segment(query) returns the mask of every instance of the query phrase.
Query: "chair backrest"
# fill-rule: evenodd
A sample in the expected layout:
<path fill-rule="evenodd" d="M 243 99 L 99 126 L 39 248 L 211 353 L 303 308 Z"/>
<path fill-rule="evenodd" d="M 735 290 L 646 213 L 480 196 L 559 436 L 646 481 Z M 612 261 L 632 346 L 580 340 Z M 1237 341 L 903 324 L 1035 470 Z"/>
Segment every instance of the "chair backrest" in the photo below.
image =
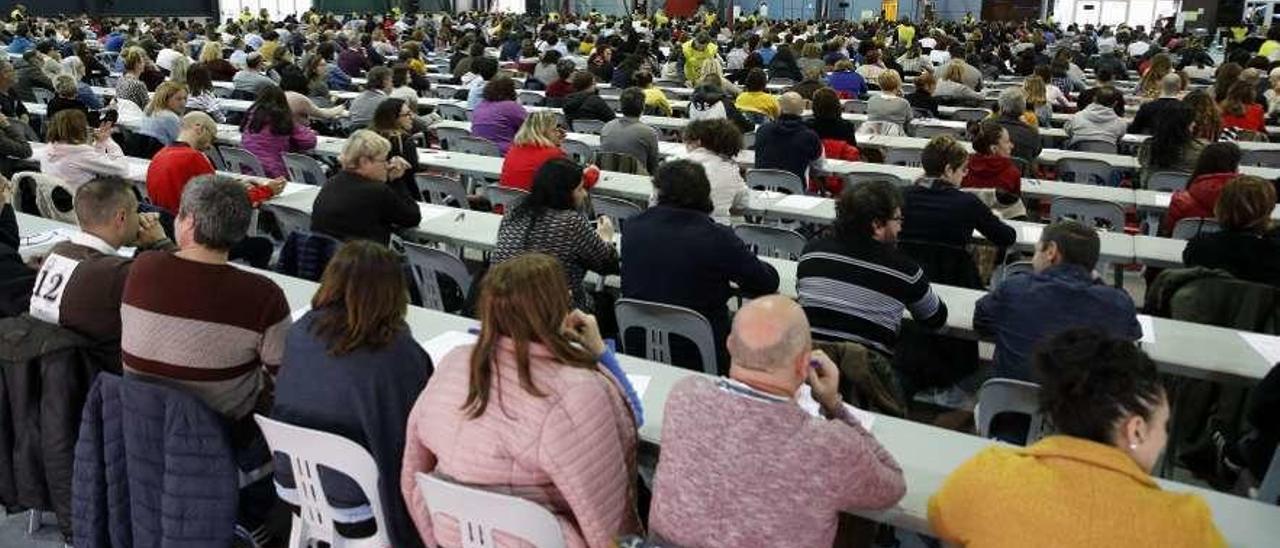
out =
<path fill-rule="evenodd" d="M 954 120 L 969 122 L 972 121 L 980 121 L 986 119 L 991 115 L 991 111 L 984 108 L 959 108 L 954 111 L 951 117 Z"/>
<path fill-rule="evenodd" d="M 469 209 L 469 203 L 467 199 L 467 193 L 460 179 L 454 179 L 441 175 L 420 173 L 415 175 L 415 180 L 422 195 L 428 202 L 433 204 L 464 209 Z"/>
<path fill-rule="evenodd" d="M 890 147 L 886 149 L 884 157 L 884 163 L 892 165 L 901 165 L 913 167 L 921 167 L 921 159 L 922 149 Z"/>
<path fill-rule="evenodd" d="M 798 176 L 791 172 L 785 170 L 756 168 L 747 170 L 745 181 L 749 188 L 773 191 L 781 191 L 797 195 L 805 195 L 805 184 Z"/>
<path fill-rule="evenodd" d="M 1174 226 L 1170 237 L 1174 239 L 1183 240 L 1189 240 L 1198 235 L 1218 232 L 1222 229 L 1215 218 L 1203 218 L 1195 217 L 1180 219 Z"/>
<path fill-rule="evenodd" d="M 544 104 L 545 100 L 545 95 L 533 91 L 517 91 L 517 101 L 520 105 L 529 106 L 540 106 Z"/>
<path fill-rule="evenodd" d="M 1059 196 L 1053 199 L 1050 206 L 1050 218 L 1055 221 L 1065 218 L 1071 218 L 1089 227 L 1100 228 L 1113 232 L 1123 232 L 1125 227 L 1125 214 L 1122 207 L 1112 202 L 1082 198 L 1064 197 Z"/>
<path fill-rule="evenodd" d="M 798 260 L 806 243 L 805 237 L 796 231 L 771 226 L 747 223 L 734 226 L 734 232 L 740 238 L 758 255 L 791 260 Z"/>
<path fill-rule="evenodd" d="M 379 472 L 375 461 L 366 449 L 353 441 L 334 434 L 287 424 L 255 413 L 255 418 L 272 453 L 282 453 L 288 458 L 295 484 L 296 503 L 300 510 L 295 516 L 291 535 L 295 541 L 292 546 L 308 546 L 314 541 L 329 543 L 333 548 L 386 546 L 390 544 L 385 532 L 387 523 L 378 490 Z M 338 472 L 348 477 L 357 484 L 368 501 L 377 524 L 374 536 L 357 539 L 346 539 L 337 533 L 334 523 L 334 510 L 329 504 L 320 480 L 319 467 Z"/>
<path fill-rule="evenodd" d="M 697 346 L 701 360 L 701 370 L 710 375 L 718 375 L 714 335 L 710 324 L 707 319 L 697 312 L 683 307 L 625 298 L 616 301 L 615 310 L 620 336 L 626 353 L 651 360 L 674 365 L 673 360 L 669 335 L 675 334 L 686 338 Z M 643 356 L 637 353 L 640 349 L 626 348 L 627 331 L 632 328 L 641 329 L 645 332 L 645 347 Z"/>
<path fill-rule="evenodd" d="M 784 86 L 793 86 L 797 83 L 791 78 L 780 77 L 769 78 L 767 85 Z"/>
<path fill-rule="evenodd" d="M 1250 166 L 1275 167 L 1280 167 L 1280 150 L 1268 149 L 1261 150 L 1255 149 L 1244 149 L 1242 153 L 1241 165 Z"/>
<path fill-rule="evenodd" d="M 627 200 L 611 197 L 592 194 L 590 196 L 592 207 L 596 215 L 602 215 L 609 218 L 615 228 L 620 229 L 623 223 L 628 219 L 643 212 L 643 208 L 635 203 Z"/>
<path fill-rule="evenodd" d="M 976 426 L 980 437 L 991 438 L 991 422 L 1000 413 L 1014 413 L 1028 415 L 1030 419 L 1025 440 L 1028 445 L 1042 437 L 1046 431 L 1046 427 L 1043 415 L 1040 411 L 1039 398 L 1040 388 L 1038 384 L 1013 379 L 997 378 L 986 381 L 980 388 L 978 394 L 978 402 L 974 409 Z"/>
<path fill-rule="evenodd" d="M 1068 158 L 1060 160 L 1057 164 L 1058 179 L 1077 183 L 1107 186 L 1112 186 L 1114 168 L 1109 164 L 1101 160 L 1082 158 Z M 1070 178 L 1065 177 L 1070 174 Z"/>
<path fill-rule="evenodd" d="M 441 126 L 435 128 L 436 134 L 441 148 L 445 150 L 453 150 L 457 149 L 457 144 L 465 137 L 470 137 L 470 133 L 467 129 L 456 127 Z"/>
<path fill-rule="evenodd" d="M 642 161 L 627 153 L 606 151 L 597 151 L 594 158 L 594 163 L 602 170 L 641 175 L 649 175 L 646 166 Z"/>
<path fill-rule="evenodd" d="M 32 192 L 38 213 L 42 217 L 62 222 L 74 224 L 78 223 L 73 207 L 74 199 L 74 192 L 61 180 L 50 175 L 36 172 L 19 172 L 14 175 L 13 181 L 17 191 L 14 197 L 14 204 L 15 210 L 19 209 L 24 201 L 22 194 L 26 192 Z"/>
<path fill-rule="evenodd" d="M 599 120 L 591 119 L 574 119 L 571 125 L 572 130 L 577 133 L 600 134 L 605 123 Z"/>
<path fill-rule="evenodd" d="M 965 131 L 963 128 L 954 127 L 942 125 L 922 124 L 917 124 L 913 126 L 915 137 L 929 139 L 939 135 L 949 135 L 958 138 L 964 137 Z"/>
<path fill-rule="evenodd" d="M 993 289 L 1005 280 L 1015 275 L 1034 273 L 1034 267 L 1032 262 L 1028 261 L 1019 261 L 998 266 L 992 271 L 990 287 Z"/>
<path fill-rule="evenodd" d="M 873 172 L 854 172 L 841 175 L 845 182 L 845 188 L 852 188 L 856 186 L 870 182 L 882 181 L 891 183 L 897 186 L 902 187 L 908 186 L 910 183 L 890 174 Z"/>
<path fill-rule="evenodd" d="M 260 161 L 253 154 L 242 148 L 230 146 L 219 146 L 218 148 L 227 171 L 242 175 L 252 175 L 260 177 L 265 177 L 265 172 Z"/>
<path fill-rule="evenodd" d="M 566 545 L 559 521 L 549 510 L 535 503 L 518 497 L 491 492 L 450 482 L 436 476 L 419 472 L 414 475 L 417 487 L 430 513 L 448 516 L 456 519 L 462 548 L 489 548 L 495 545 L 494 532 L 498 531 L 517 538 L 538 548 L 564 548 Z"/>
<path fill-rule="evenodd" d="M 602 94 L 601 98 L 610 109 L 616 112 L 621 111 L 620 98 L 617 96 L 611 96 Z"/>
<path fill-rule="evenodd" d="M 54 93 L 51 91 L 43 88 L 33 87 L 31 90 L 38 104 L 47 104 L 54 98 Z"/>
<path fill-rule="evenodd" d="M 1190 181 L 1190 173 L 1175 171 L 1159 171 L 1151 174 L 1148 179 L 1147 184 L 1147 190 L 1171 192 L 1185 189 Z"/>
<path fill-rule="evenodd" d="M 579 164 L 586 164 L 590 162 L 594 154 L 594 150 L 591 146 L 584 142 L 576 139 L 567 137 L 562 141 L 561 148 L 570 159 Z"/>
<path fill-rule="evenodd" d="M 275 217 L 283 238 L 287 239 L 289 234 L 298 231 L 310 231 L 311 221 L 310 213 L 295 208 L 276 203 L 267 202 L 262 205 L 263 209 L 272 213 Z"/>
<path fill-rule="evenodd" d="M 284 153 L 282 157 L 290 182 L 320 186 L 326 182 L 327 178 L 324 168 L 318 160 L 304 154 L 292 153 Z"/>
<path fill-rule="evenodd" d="M 1260 485 L 1256 494 L 1255 499 L 1268 504 L 1277 504 L 1277 498 L 1280 498 L 1280 447 L 1274 453 L 1267 470 L 1261 481 Z"/>
<path fill-rule="evenodd" d="M 502 153 L 496 144 L 483 138 L 477 137 L 470 135 L 466 135 L 459 138 L 454 144 L 454 150 L 464 153 L 495 157 L 502 157 Z"/>
<path fill-rule="evenodd" d="M 529 192 L 520 189 L 501 186 L 499 185 L 490 185 L 486 187 L 486 193 L 492 206 L 502 206 L 504 212 L 509 212 L 516 207 L 528 196 Z"/>
<path fill-rule="evenodd" d="M 913 119 L 931 119 L 935 117 L 931 111 L 927 109 L 919 108 L 912 108 L 912 115 Z"/>
<path fill-rule="evenodd" d="M 756 136 L 756 131 L 750 131 L 742 134 L 743 142 L 743 149 L 748 150 L 754 149 Z"/>
<path fill-rule="evenodd" d="M 1113 142 L 1100 140 L 1086 139 L 1072 142 L 1068 148 L 1071 150 L 1111 154 L 1116 154 L 1118 150 L 1117 144 Z"/>
<path fill-rule="evenodd" d="M 867 111 L 867 101 L 854 99 L 856 100 L 850 100 L 842 102 L 842 111 L 848 113 L 860 113 L 865 114 Z"/>
<path fill-rule="evenodd" d="M 457 121 L 467 121 L 467 113 L 464 107 L 455 103 L 441 102 L 436 105 L 436 110 L 439 115 L 446 120 Z M 452 96 L 452 91 L 449 95 Z"/>
<path fill-rule="evenodd" d="M 461 259 L 452 254 L 438 249 L 404 241 L 405 257 L 412 269 L 413 277 L 422 299 L 424 307 L 447 312 L 453 312 L 446 309 L 443 289 L 440 285 L 437 274 L 451 279 L 458 287 L 464 300 L 471 287 L 472 278 Z"/>

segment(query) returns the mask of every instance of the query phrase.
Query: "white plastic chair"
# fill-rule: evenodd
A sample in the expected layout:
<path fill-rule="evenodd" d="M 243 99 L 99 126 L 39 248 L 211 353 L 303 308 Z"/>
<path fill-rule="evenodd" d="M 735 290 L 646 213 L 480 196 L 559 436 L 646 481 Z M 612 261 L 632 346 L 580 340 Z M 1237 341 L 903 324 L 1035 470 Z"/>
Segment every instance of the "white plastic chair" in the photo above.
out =
<path fill-rule="evenodd" d="M 238 175 L 251 175 L 261 177 L 265 177 L 265 172 L 258 158 L 248 151 L 240 147 L 224 146 L 217 147 L 227 170 Z"/>
<path fill-rule="evenodd" d="M 861 100 L 850 100 L 842 102 L 842 111 L 846 113 L 860 113 L 865 114 L 867 111 L 867 101 Z"/>
<path fill-rule="evenodd" d="M 464 209 L 469 209 L 469 203 L 467 199 L 467 194 L 462 181 L 449 178 L 441 175 L 427 174 L 420 173 L 415 176 L 415 180 L 421 193 L 426 201 L 433 204 Z"/>
<path fill-rule="evenodd" d="M 520 189 L 500 186 L 501 185 L 490 185 L 486 187 L 486 193 L 492 205 L 496 206 L 501 205 L 505 214 L 510 212 L 522 202 L 524 198 L 528 196 L 529 192 Z"/>
<path fill-rule="evenodd" d="M 1116 143 L 1110 141 L 1091 139 L 1076 141 L 1069 146 L 1069 150 L 1092 152 L 1107 154 L 1118 154 L 1118 147 Z"/>
<path fill-rule="evenodd" d="M 22 194 L 29 191 L 34 193 L 36 204 L 41 217 L 67 223 L 78 224 L 74 209 L 63 210 L 58 207 L 55 198 L 55 193 L 64 192 L 68 195 L 67 203 L 73 203 L 74 192 L 61 180 L 53 176 L 41 173 L 25 171 L 16 173 L 12 180 L 17 191 L 14 195 L 15 208 L 22 203 Z"/>
<path fill-rule="evenodd" d="M 643 212 L 643 209 L 638 205 L 627 200 L 611 197 L 591 194 L 590 197 L 592 208 L 597 216 L 602 215 L 608 218 L 612 222 L 614 227 L 620 230 L 623 222 L 630 218 Z"/>
<path fill-rule="evenodd" d="M 286 424 L 255 413 L 255 418 L 271 450 L 285 454 L 290 460 L 300 513 L 293 516 L 289 546 L 293 548 L 309 547 L 313 542 L 326 542 L 333 548 L 380 548 L 391 544 L 385 533 L 387 523 L 378 491 L 379 473 L 375 461 L 365 448 L 352 441 L 337 435 Z M 378 526 L 373 536 L 356 539 L 346 539 L 336 532 L 332 507 L 328 503 L 319 477 L 318 466 L 345 474 L 361 488 Z"/>
<path fill-rule="evenodd" d="M 1101 160 L 1084 158 L 1067 158 L 1059 161 L 1057 165 L 1058 171 L 1058 179 L 1083 184 L 1088 184 L 1104 186 L 1111 186 L 1114 169 L 1110 164 Z M 1063 178 L 1068 173 L 1073 174 L 1070 179 Z"/>
<path fill-rule="evenodd" d="M 571 125 L 573 132 L 599 135 L 604 127 L 605 122 L 593 119 L 575 119 Z"/>
<path fill-rule="evenodd" d="M 901 165 L 913 167 L 921 167 L 921 161 L 922 149 L 908 148 L 898 148 L 892 147 L 885 150 L 883 163 L 891 165 Z"/>
<path fill-rule="evenodd" d="M 577 139 L 569 138 L 565 138 L 561 145 L 562 149 L 568 157 L 576 163 L 583 164 L 589 163 L 594 154 L 594 149 L 586 143 Z"/>
<path fill-rule="evenodd" d="M 1042 437 L 1047 431 L 1044 418 L 1040 410 L 1039 401 L 1040 386 L 1034 383 L 1011 379 L 996 378 L 985 381 L 978 393 L 978 402 L 974 410 L 975 421 L 980 437 L 990 438 L 990 429 L 992 420 L 1001 413 L 1016 413 L 1031 416 L 1025 440 L 1028 445 Z"/>
<path fill-rule="evenodd" d="M 460 137 L 454 144 L 454 149 L 459 152 L 500 158 L 503 156 L 500 150 L 496 144 L 483 138 L 468 135 Z"/>
<path fill-rule="evenodd" d="M 472 278 L 465 265 L 457 256 L 434 248 L 408 242 L 403 242 L 405 257 L 411 267 L 414 279 L 425 308 L 447 312 L 444 300 L 444 292 L 435 274 L 439 274 L 451 279 L 458 287 L 464 300 L 471 288 Z"/>
<path fill-rule="evenodd" d="M 519 91 L 517 95 L 517 101 L 520 105 L 527 106 L 542 106 L 545 102 L 545 95 L 530 91 Z"/>
<path fill-rule="evenodd" d="M 930 139 L 936 136 L 943 135 L 948 135 L 959 139 L 964 137 L 965 129 L 942 125 L 922 124 L 918 124 L 913 126 L 915 137 L 919 138 Z"/>
<path fill-rule="evenodd" d="M 1198 235 L 1218 232 L 1222 229 L 1215 218 L 1204 218 L 1194 217 L 1181 219 L 1174 225 L 1170 238 L 1180 240 L 1189 240 Z"/>
<path fill-rule="evenodd" d="M 467 112 L 462 106 L 452 103 L 440 103 L 435 106 L 438 114 L 446 120 L 457 121 L 468 121 Z"/>
<path fill-rule="evenodd" d="M 470 131 L 464 128 L 444 126 L 439 126 L 434 129 L 441 148 L 445 150 L 455 150 L 459 142 L 464 138 L 470 136 Z"/>
<path fill-rule="evenodd" d="M 281 231 L 281 237 L 286 241 L 291 233 L 299 231 L 310 231 L 311 223 L 311 219 L 310 214 L 304 211 L 277 203 L 268 202 L 261 205 L 263 210 L 268 211 L 273 214 Z"/>
<path fill-rule="evenodd" d="M 806 195 L 804 182 L 795 174 L 785 170 L 756 168 L 747 170 L 745 181 L 749 188 L 773 191 L 782 191 L 796 195 Z"/>
<path fill-rule="evenodd" d="M 1173 192 L 1185 189 L 1189 183 L 1190 179 L 1190 173 L 1175 171 L 1160 171 L 1151 174 L 1148 179 L 1147 186 L 1148 190 L 1169 192 Z"/>
<path fill-rule="evenodd" d="M 951 117 L 954 120 L 969 122 L 970 121 L 981 121 L 987 118 L 991 115 L 991 111 L 984 108 L 959 108 L 954 111 Z"/>
<path fill-rule="evenodd" d="M 518 497 L 496 493 L 462 485 L 442 479 L 436 476 L 419 472 L 414 475 L 416 483 L 427 508 L 432 515 L 444 515 L 457 519 L 462 548 L 490 548 L 496 545 L 493 533 L 498 532 L 518 538 L 539 548 L 564 548 L 566 545 L 559 521 L 549 510 L 535 503 Z"/>
<path fill-rule="evenodd" d="M 1063 218 L 1072 218 L 1084 225 L 1091 228 L 1103 228 L 1112 232 L 1123 232 L 1125 228 L 1125 214 L 1122 207 L 1112 202 L 1083 198 L 1076 198 L 1059 196 L 1052 200 L 1050 206 L 1050 218 L 1055 222 Z"/>
<path fill-rule="evenodd" d="M 619 331 L 625 353 L 672 365 L 683 365 L 674 363 L 670 345 L 670 335 L 675 334 L 687 339 L 697 346 L 700 355 L 702 372 L 713 376 L 718 375 L 714 332 L 708 320 L 696 311 L 683 307 L 622 297 L 615 303 L 615 310 Z M 632 328 L 644 329 L 645 335 L 644 355 L 636 353 L 636 349 L 627 349 L 625 333 Z"/>
<path fill-rule="evenodd" d="M 793 260 L 798 260 L 806 243 L 804 236 L 792 230 L 770 226 L 754 224 L 740 224 L 733 227 L 735 234 L 754 250 L 757 255 Z"/>

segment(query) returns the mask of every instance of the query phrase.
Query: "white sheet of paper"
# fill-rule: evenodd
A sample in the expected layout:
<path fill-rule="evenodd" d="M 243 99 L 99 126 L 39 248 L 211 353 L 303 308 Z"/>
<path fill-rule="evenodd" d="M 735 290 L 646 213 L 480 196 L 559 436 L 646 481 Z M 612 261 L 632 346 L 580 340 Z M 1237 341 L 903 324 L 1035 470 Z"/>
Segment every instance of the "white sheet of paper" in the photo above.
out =
<path fill-rule="evenodd" d="M 1166 193 L 1155 194 L 1153 200 L 1155 204 L 1167 208 L 1171 203 L 1172 194 Z"/>
<path fill-rule="evenodd" d="M 627 377 L 634 391 L 639 399 L 643 400 L 645 394 L 650 381 L 651 377 L 647 375 L 627 374 Z"/>
<path fill-rule="evenodd" d="M 291 183 L 286 183 L 285 187 L 277 197 L 281 197 L 286 196 L 312 188 L 316 188 L 311 185 L 307 185 L 289 182 Z"/>
<path fill-rule="evenodd" d="M 1156 341 L 1156 336 L 1153 319 L 1150 315 L 1140 314 L 1137 317 L 1139 323 L 1142 331 L 1142 336 L 1139 342 L 1145 344 L 1154 344 Z"/>
<path fill-rule="evenodd" d="M 1026 242 L 1037 242 L 1039 241 L 1043 231 L 1043 226 L 1038 225 L 1024 224 L 1019 227 L 1020 236 L 1019 240 Z"/>
<path fill-rule="evenodd" d="M 426 341 L 420 341 L 421 345 L 431 358 L 434 364 L 439 364 L 448 353 L 458 346 L 466 345 L 475 343 L 477 339 L 476 335 L 471 333 L 456 331 L 448 331 Z"/>
<path fill-rule="evenodd" d="M 820 404 L 813 399 L 810 385 L 804 384 L 797 391 L 796 398 L 797 404 L 806 412 L 815 417 L 821 417 L 821 412 Z M 844 405 L 847 411 L 851 413 L 866 430 L 870 432 L 875 421 L 875 415 L 845 403 Z"/>
<path fill-rule="evenodd" d="M 754 196 L 765 199 L 773 199 L 782 197 L 786 196 L 784 193 L 771 191 L 762 190 L 758 190 L 753 192 Z"/>
<path fill-rule="evenodd" d="M 465 210 L 429 204 L 419 204 L 423 224 L 431 220 L 452 214 L 456 217 L 460 214 L 465 214 Z"/>
<path fill-rule="evenodd" d="M 310 306 L 304 306 L 291 312 L 291 317 L 293 322 L 297 322 L 310 310 Z"/>
<path fill-rule="evenodd" d="M 823 203 L 826 199 L 818 197 L 797 195 L 788 195 L 777 202 L 777 206 L 796 209 L 811 209 Z"/>
<path fill-rule="evenodd" d="M 47 231 L 20 238 L 19 245 L 19 250 L 22 251 L 29 249 L 52 245 L 62 241 L 67 240 L 78 231 L 71 229 L 59 228 Z"/>
<path fill-rule="evenodd" d="M 1240 336 L 1271 365 L 1280 362 L 1280 337 L 1276 336 L 1245 332 L 1240 332 Z"/>

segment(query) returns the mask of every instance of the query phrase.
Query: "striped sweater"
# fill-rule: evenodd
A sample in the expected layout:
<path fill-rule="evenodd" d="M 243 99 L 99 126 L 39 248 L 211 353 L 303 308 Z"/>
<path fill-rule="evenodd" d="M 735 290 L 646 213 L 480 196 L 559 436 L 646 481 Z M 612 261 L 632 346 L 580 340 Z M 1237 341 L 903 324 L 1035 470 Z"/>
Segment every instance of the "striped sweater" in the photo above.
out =
<path fill-rule="evenodd" d="M 909 310 L 913 318 L 931 329 L 945 325 L 947 314 L 945 305 L 932 290 L 928 279 L 921 267 L 893 247 L 867 237 L 844 239 L 833 236 L 811 241 L 806 247 L 797 266 L 797 293 L 816 338 L 828 340 L 841 340 L 857 342 L 888 356 L 893 354 L 904 310 Z"/>
<path fill-rule="evenodd" d="M 231 419 L 240 419 L 252 411 L 264 384 L 262 370 L 264 366 L 273 371 L 282 361 L 285 336 L 291 323 L 289 308 L 282 290 L 267 278 L 226 264 L 219 265 L 200 263 L 180 258 L 172 253 L 143 253 L 134 262 L 124 288 L 121 310 L 123 362 L 127 372 L 165 378 L 195 394 L 214 410 Z"/>

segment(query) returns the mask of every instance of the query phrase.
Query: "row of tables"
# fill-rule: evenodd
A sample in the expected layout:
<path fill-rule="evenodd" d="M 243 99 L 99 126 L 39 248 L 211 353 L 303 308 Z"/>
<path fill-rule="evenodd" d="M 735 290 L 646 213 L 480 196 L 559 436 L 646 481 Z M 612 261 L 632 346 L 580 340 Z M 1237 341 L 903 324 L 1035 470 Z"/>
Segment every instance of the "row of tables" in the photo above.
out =
<path fill-rule="evenodd" d="M 905 496 L 895 507 L 882 511 L 854 510 L 855 514 L 896 527 L 924 534 L 932 534 L 927 520 L 928 499 L 940 489 L 945 478 L 965 461 L 996 442 L 971 435 L 873 413 L 874 421 L 869 430 L 894 457 L 902 468 L 907 487 Z M 1280 535 L 1280 520 L 1275 520 L 1276 508 L 1253 500 L 1157 478 L 1162 488 L 1170 491 L 1192 493 L 1202 497 L 1210 507 L 1216 524 L 1231 545 L 1251 547 L 1271 546 Z M 661 446 L 666 398 L 676 383 L 689 376 L 703 374 L 620 354 L 619 360 L 628 377 L 645 382 L 640 394 L 647 422 L 639 431 L 640 439 L 648 446 Z M 427 343 L 438 337 L 475 328 L 479 325 L 472 319 L 411 306 L 405 320 L 419 344 Z M 255 271 L 273 280 L 283 291 L 296 316 L 307 309 L 319 284 L 266 271 Z M 73 226 L 42 218 L 19 214 L 18 218 L 21 234 L 27 236 L 56 229 L 75 230 Z"/>

